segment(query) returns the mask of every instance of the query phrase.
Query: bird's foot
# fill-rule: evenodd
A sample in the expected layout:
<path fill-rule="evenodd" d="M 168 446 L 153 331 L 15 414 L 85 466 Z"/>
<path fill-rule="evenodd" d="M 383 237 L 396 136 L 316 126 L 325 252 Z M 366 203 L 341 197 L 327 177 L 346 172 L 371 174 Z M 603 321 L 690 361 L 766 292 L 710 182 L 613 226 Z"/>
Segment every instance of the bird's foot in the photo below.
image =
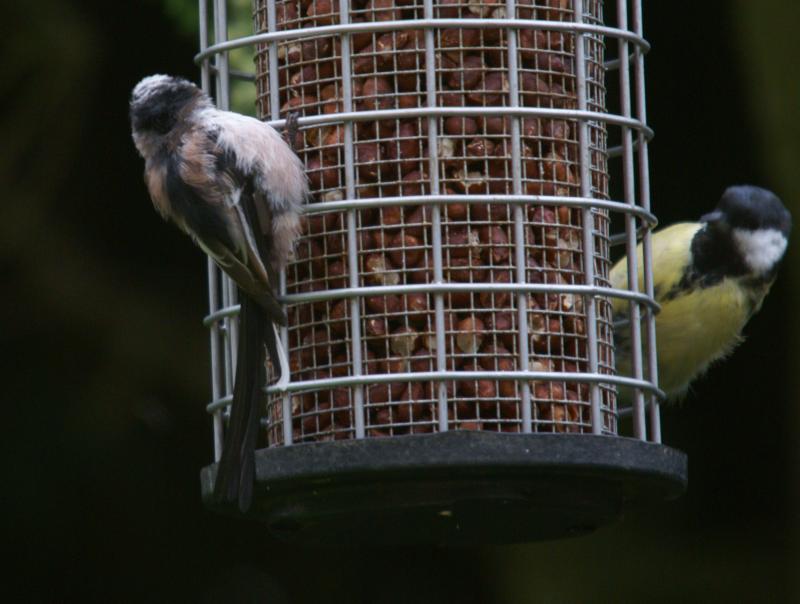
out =
<path fill-rule="evenodd" d="M 284 393 L 287 391 L 290 380 L 288 375 L 284 375 L 273 385 L 280 393 Z"/>
<path fill-rule="evenodd" d="M 298 131 L 298 124 L 299 112 L 290 112 L 285 119 L 284 131 L 288 144 L 295 153 L 297 152 L 296 145 L 296 139 Z"/>

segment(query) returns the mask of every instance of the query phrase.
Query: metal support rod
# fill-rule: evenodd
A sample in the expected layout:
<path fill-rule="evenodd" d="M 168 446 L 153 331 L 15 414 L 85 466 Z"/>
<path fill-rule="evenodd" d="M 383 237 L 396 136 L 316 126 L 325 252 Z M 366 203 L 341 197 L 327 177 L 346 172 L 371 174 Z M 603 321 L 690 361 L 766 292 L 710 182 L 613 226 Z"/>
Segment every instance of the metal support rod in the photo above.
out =
<path fill-rule="evenodd" d="M 267 46 L 267 53 L 269 97 L 269 115 L 272 120 L 279 120 L 280 114 L 278 68 L 278 42 L 272 41 Z M 291 395 L 287 393 L 281 393 L 281 418 L 283 443 L 289 446 L 293 441 L 293 436 L 291 410 Z M 277 32 L 277 25 L 276 8 L 274 3 L 267 3 L 267 28 L 269 32 Z M 288 350 L 289 339 L 287 326 L 279 327 L 280 343 L 284 350 Z M 278 292 L 281 297 L 286 296 L 286 275 L 283 269 L 279 275 Z"/>
<path fill-rule="evenodd" d="M 658 377 L 655 315 L 651 309 L 645 307 L 645 322 L 647 333 L 647 348 L 648 376 L 651 383 L 656 387 L 658 386 Z M 647 140 L 639 134 L 638 139 L 639 178 L 641 206 L 650 212 L 649 161 Z M 644 55 L 637 46 L 634 50 L 635 60 L 635 69 L 637 117 L 644 122 L 646 118 Z M 643 236 L 643 267 L 645 292 L 649 298 L 654 299 L 654 282 L 652 268 L 652 247 L 651 234 L 648 229 Z M 650 396 L 649 414 L 650 424 L 650 442 L 661 443 L 661 433 L 658 397 Z M 633 0 L 633 22 L 634 30 L 639 36 L 643 33 L 641 0 Z"/>
<path fill-rule="evenodd" d="M 516 269 L 516 283 L 523 284 L 527 282 L 527 259 L 525 235 L 525 216 L 527 208 L 521 205 L 515 205 L 513 209 L 514 229 L 514 254 Z M 517 339 L 519 367 L 523 370 L 529 370 L 528 295 L 520 291 L 516 297 L 518 335 Z M 513 109 L 519 106 L 519 84 L 517 42 L 518 32 L 511 28 L 506 29 L 508 49 L 507 60 L 510 105 Z M 520 117 L 516 115 L 511 117 L 511 150 L 512 190 L 514 195 L 522 195 L 521 153 L 521 136 Z M 533 412 L 531 402 L 531 393 L 528 384 L 520 384 L 522 433 L 531 433 Z M 516 13 L 516 0 L 506 0 L 506 19 L 513 19 Z"/>
<path fill-rule="evenodd" d="M 238 321 L 228 317 L 224 322 L 223 329 L 225 336 L 225 371 L 226 393 L 231 393 L 234 386 L 233 382 L 235 373 L 238 338 Z M 229 63 L 227 53 L 223 52 L 215 55 L 214 70 L 216 75 L 215 84 L 215 102 L 218 108 L 225 110 L 229 109 Z M 225 0 L 213 0 L 214 44 L 218 45 L 227 42 L 227 10 Z M 224 306 L 231 306 L 237 304 L 237 288 L 230 278 L 225 274 L 220 273 L 220 280 L 222 295 L 222 302 Z"/>
<path fill-rule="evenodd" d="M 293 443 L 292 416 L 292 398 L 290 392 L 283 392 L 281 395 L 281 411 L 283 439 L 284 444 L 289 445 Z M 281 326 L 280 330 L 281 342 L 279 343 L 285 351 L 288 351 L 288 326 Z M 279 284 L 280 292 L 285 295 L 286 289 L 286 275 L 284 270 L 279 275 Z M 273 360 L 274 364 L 278 360 Z"/>
<path fill-rule="evenodd" d="M 287 388 L 291 393 L 310 392 L 333 388 L 348 387 L 360 384 L 377 384 L 393 382 L 457 381 L 490 380 L 531 382 L 536 381 L 554 381 L 585 384 L 589 384 L 601 381 L 614 385 L 630 388 L 641 388 L 657 396 L 663 396 L 663 392 L 655 389 L 645 380 L 638 381 L 627 377 L 601 374 L 543 371 L 454 371 L 450 370 L 442 372 L 436 370 L 424 372 L 414 372 L 336 377 L 295 381 L 290 383 Z M 230 397 L 226 397 L 206 406 L 207 411 L 211 412 L 230 404 Z M 275 387 L 267 387 L 267 392 L 272 392 Z"/>
<path fill-rule="evenodd" d="M 471 18 L 458 18 L 444 19 L 424 18 L 422 19 L 391 21 L 374 21 L 313 27 L 252 35 L 221 43 L 216 43 L 194 57 L 195 62 L 199 62 L 208 56 L 255 44 L 272 41 L 301 40 L 306 38 L 326 36 L 337 36 L 346 33 L 383 33 L 392 31 L 424 29 L 431 30 L 452 28 L 491 29 L 499 27 L 520 29 L 543 30 L 567 34 L 574 33 L 581 33 L 613 38 L 625 38 L 646 52 L 651 48 L 646 40 L 632 32 L 610 27 L 579 22 L 521 19 L 508 18 L 508 20 Z"/>
<path fill-rule="evenodd" d="M 220 358 L 220 343 L 221 335 L 218 322 L 226 319 L 219 319 L 209 324 L 212 401 L 217 401 L 223 396 L 222 392 Z M 219 292 L 219 270 L 213 260 L 209 257 L 207 261 L 208 290 L 209 300 L 209 314 L 215 313 L 220 309 Z M 223 409 L 220 408 L 213 413 L 213 438 L 214 460 L 218 462 L 222 455 L 223 434 L 223 423 L 222 419 Z M 208 28 L 208 11 L 207 0 L 199 0 L 199 43 L 201 52 L 207 48 L 209 43 Z M 201 87 L 206 93 L 210 93 L 210 84 L 209 61 L 205 59 L 201 64 Z"/>
<path fill-rule="evenodd" d="M 270 117 L 273 121 L 280 119 L 280 99 L 279 95 L 280 91 L 278 60 L 278 43 L 272 40 L 268 45 L 267 49 L 268 55 L 269 97 Z M 269 33 L 277 31 L 277 23 L 276 6 L 274 2 L 269 2 L 267 5 L 267 25 Z"/>
<path fill-rule="evenodd" d="M 585 284 L 595 285 L 594 213 L 591 207 L 587 207 L 582 210 L 582 236 L 583 268 Z M 591 157 L 589 145 L 589 126 L 587 120 L 579 120 L 578 127 L 581 197 L 592 197 L 591 170 Z M 598 355 L 596 299 L 592 296 L 585 296 L 585 303 L 587 328 L 587 352 L 589 373 L 598 374 Z M 576 33 L 575 45 L 577 104 L 580 111 L 587 111 L 587 98 L 585 45 L 586 41 L 583 33 Z M 592 433 L 602 434 L 603 422 L 601 407 L 601 394 L 599 383 L 590 384 L 591 417 Z M 574 0 L 574 16 L 576 21 L 583 23 L 583 0 Z"/>
<path fill-rule="evenodd" d="M 637 241 L 636 221 L 632 215 L 626 214 L 625 219 L 628 289 L 636 292 L 640 291 L 638 274 Z M 625 201 L 633 206 L 636 205 L 632 132 L 628 127 L 622 127 L 623 157 L 623 185 Z M 630 302 L 629 309 L 631 352 L 631 366 L 634 378 L 641 379 L 643 374 L 642 361 L 640 306 L 634 302 Z M 641 390 L 634 388 L 633 411 L 633 426 L 634 436 L 641 440 L 646 440 L 646 424 L 644 414 L 644 396 Z M 620 67 L 620 94 L 621 112 L 624 117 L 631 117 L 631 109 L 629 64 L 626 60 Z M 628 26 L 627 9 L 627 0 L 617 0 L 618 27 L 626 30 Z M 618 43 L 619 56 L 628 57 L 628 42 L 620 39 Z"/>
<path fill-rule="evenodd" d="M 198 12 L 199 18 L 199 44 L 201 53 L 205 51 L 209 46 L 208 25 L 208 0 L 199 0 Z M 201 71 L 201 87 L 208 95 L 210 92 L 210 80 L 209 59 L 207 58 L 202 60 L 199 64 Z"/>
<path fill-rule="evenodd" d="M 218 401 L 222 396 L 220 373 L 221 373 L 219 348 L 220 342 L 219 322 L 215 321 L 210 326 L 210 342 L 212 401 Z M 219 308 L 219 270 L 212 259 L 208 258 L 207 263 L 209 306 L 212 313 Z M 222 452 L 223 434 L 222 409 L 213 413 L 213 436 L 214 456 L 215 462 L 220 460 Z"/>
<path fill-rule="evenodd" d="M 351 356 L 351 371 L 354 376 L 359 376 L 363 373 L 360 298 L 354 297 L 349 301 L 351 337 L 350 350 Z M 358 219 L 355 208 L 347 211 L 347 248 L 349 283 L 351 288 L 358 288 L 360 284 L 360 275 L 358 257 L 358 238 L 357 233 Z M 343 109 L 348 112 L 353 112 L 351 61 L 351 36 L 344 33 L 341 37 L 341 73 Z M 353 140 L 353 123 L 345 120 L 344 128 L 345 195 L 346 199 L 356 199 Z M 364 404 L 364 388 L 359 383 L 353 390 L 354 421 L 356 438 L 364 438 L 366 422 Z M 339 0 L 341 22 L 346 25 L 349 21 L 349 0 Z"/>
<path fill-rule="evenodd" d="M 438 89 L 436 76 L 435 33 L 434 29 L 425 29 L 425 50 L 426 102 L 428 109 L 435 109 L 438 105 L 436 93 Z M 428 160 L 430 195 L 440 195 L 438 118 L 432 113 L 428 118 Z M 444 316 L 444 298 L 442 293 L 438 292 L 434 294 L 434 310 L 436 353 L 436 367 L 439 372 L 447 371 L 445 323 Z M 437 204 L 431 208 L 431 230 L 433 261 L 433 284 L 444 284 L 442 245 L 441 210 Z M 437 403 L 438 431 L 445 433 L 448 429 L 447 384 L 443 381 L 437 384 Z M 433 19 L 433 0 L 424 0 L 424 19 Z"/>
<path fill-rule="evenodd" d="M 219 329 L 223 335 L 223 352 L 225 369 L 224 373 L 225 381 L 225 395 L 229 396 L 233 392 L 238 337 L 237 322 L 233 317 L 226 317 Z M 229 96 L 228 89 L 228 60 L 227 53 L 222 52 L 214 54 L 213 72 L 216 76 L 214 81 L 215 103 L 221 109 L 227 109 Z M 227 14 L 224 0 L 213 0 L 212 7 L 213 13 L 214 45 L 227 43 Z M 223 307 L 229 307 L 237 304 L 236 287 L 228 276 L 216 268 Z M 208 78 L 210 87 L 210 74 Z"/>
<path fill-rule="evenodd" d="M 567 120 L 585 120 L 619 126 L 625 125 L 643 132 L 649 140 L 653 134 L 651 129 L 634 119 L 627 119 L 617 115 L 596 111 L 542 107 L 509 107 L 499 106 L 475 107 L 469 106 L 457 107 L 437 106 L 431 107 L 427 106 L 407 109 L 374 110 L 334 113 L 308 116 L 300 119 L 299 124 L 303 126 L 314 126 L 331 125 L 348 121 L 359 122 L 373 122 L 377 120 L 402 119 L 433 116 L 439 118 L 454 116 L 461 117 L 485 117 L 517 115 L 521 117 L 562 119 Z M 283 120 L 270 123 L 273 127 L 283 127 Z"/>
<path fill-rule="evenodd" d="M 573 208 L 591 208 L 607 210 L 625 215 L 630 214 L 649 226 L 655 226 L 657 222 L 654 216 L 639 206 L 631 206 L 623 202 L 591 198 L 536 195 L 494 195 L 440 194 L 438 195 L 417 195 L 374 197 L 362 197 L 351 200 L 320 201 L 306 207 L 306 215 L 312 215 L 351 209 L 365 210 L 370 208 L 391 207 L 398 204 L 411 205 L 445 205 L 453 203 L 496 203 L 527 206 L 533 204 L 550 206 L 561 205 Z"/>
<path fill-rule="evenodd" d="M 230 106 L 230 95 L 229 58 L 227 52 L 221 52 L 215 56 L 215 67 L 217 74 L 216 87 L 217 91 L 216 100 L 216 104 L 219 109 L 228 110 Z M 227 42 L 227 11 L 226 0 L 214 0 L 214 41 L 216 46 Z"/>

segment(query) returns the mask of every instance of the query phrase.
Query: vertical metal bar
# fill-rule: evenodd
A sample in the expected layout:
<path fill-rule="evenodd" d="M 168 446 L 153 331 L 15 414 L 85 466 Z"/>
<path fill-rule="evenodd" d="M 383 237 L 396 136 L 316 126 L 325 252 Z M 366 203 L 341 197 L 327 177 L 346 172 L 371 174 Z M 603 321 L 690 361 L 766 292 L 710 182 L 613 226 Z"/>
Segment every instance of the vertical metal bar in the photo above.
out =
<path fill-rule="evenodd" d="M 238 320 L 227 317 L 224 321 L 224 331 L 226 336 L 225 355 L 225 373 L 226 393 L 231 393 L 233 389 L 238 345 Z M 218 108 L 225 110 L 229 109 L 229 64 L 227 54 L 223 53 L 214 56 L 214 64 L 216 69 L 215 88 L 215 103 Z M 213 0 L 214 43 L 219 43 L 227 40 L 227 13 L 225 0 Z M 237 304 L 237 288 L 231 279 L 225 274 L 221 274 L 222 304 L 226 308 Z"/>
<path fill-rule="evenodd" d="M 583 269 L 586 284 L 595 285 L 594 248 L 594 213 L 592 207 L 584 207 L 582 211 L 583 259 Z M 589 127 L 587 121 L 582 118 L 578 120 L 579 132 L 580 192 L 582 197 L 587 198 L 592 197 L 590 162 L 591 158 L 589 146 Z M 586 295 L 588 371 L 593 374 L 598 374 L 597 324 L 596 299 Z M 585 34 L 576 31 L 575 38 L 577 94 L 577 104 L 580 111 L 587 111 L 587 97 L 585 53 Z M 590 388 L 592 434 L 602 434 L 603 423 L 601 410 L 599 382 L 591 382 Z M 584 20 L 583 0 L 574 0 L 574 17 L 576 22 L 582 24 Z"/>
<path fill-rule="evenodd" d="M 223 334 L 223 352 L 224 370 L 223 374 L 224 382 L 224 395 L 232 394 L 233 387 L 233 379 L 235 368 L 236 343 L 237 339 L 236 321 L 230 317 L 225 317 L 218 329 Z M 236 297 L 235 290 L 229 277 L 220 271 L 217 273 L 219 290 L 221 294 L 221 308 L 228 308 L 236 303 Z M 213 0 L 212 7 L 212 15 L 214 39 L 215 43 L 220 41 L 220 35 L 224 39 L 225 24 L 220 15 L 219 0 Z M 219 69 L 222 59 L 219 55 L 214 55 L 214 64 L 216 75 L 214 81 L 215 99 L 216 105 L 222 107 L 224 102 Z M 208 91 L 210 94 L 211 80 L 210 67 L 207 74 L 209 85 Z M 221 415 L 228 414 L 228 409 L 221 411 Z M 224 60 L 227 65 L 227 57 Z"/>
<path fill-rule="evenodd" d="M 210 349 L 212 381 L 212 401 L 217 402 L 222 396 L 220 378 L 220 370 L 219 347 L 220 342 L 219 319 L 212 321 L 209 327 L 210 335 Z M 212 260 L 207 258 L 208 271 L 209 312 L 212 314 L 219 310 L 219 270 Z M 222 452 L 223 434 L 222 408 L 213 412 L 213 430 L 214 460 L 219 461 Z"/>
<path fill-rule="evenodd" d="M 425 28 L 425 70 L 427 95 L 426 100 L 428 109 L 435 109 L 437 105 L 437 91 L 435 45 L 435 31 L 431 28 Z M 432 114 L 428 119 L 428 163 L 431 195 L 440 195 L 440 188 L 438 153 L 438 117 Z M 443 275 L 441 212 L 439 204 L 434 204 L 431 210 L 431 239 L 433 255 L 433 281 L 438 284 L 444 282 Z M 442 293 L 434 293 L 435 321 L 436 361 L 437 371 L 442 372 L 447 371 L 446 356 L 446 340 L 444 314 L 444 297 Z M 437 381 L 438 431 L 445 433 L 448 429 L 447 384 L 443 381 Z M 424 0 L 424 19 L 429 20 L 434 18 L 433 0 Z"/>
<path fill-rule="evenodd" d="M 649 164 L 647 139 L 640 131 L 638 138 L 639 178 L 641 206 L 646 210 L 650 209 Z M 645 322 L 647 333 L 647 355 L 649 379 L 653 385 L 658 386 L 658 377 L 655 316 L 650 308 L 645 307 Z M 644 69 L 644 57 L 640 48 L 635 45 L 634 52 L 636 88 L 637 119 L 642 123 L 646 124 L 646 107 Z M 643 251 L 643 267 L 645 292 L 650 298 L 654 298 L 654 283 L 652 269 L 652 250 L 650 229 L 646 229 L 642 240 Z M 649 413 L 651 442 L 661 443 L 659 403 L 655 395 L 650 395 Z M 642 36 L 643 30 L 641 0 L 634 0 L 632 17 L 635 34 Z"/>
<path fill-rule="evenodd" d="M 199 43 L 201 52 L 208 48 L 208 0 L 199 0 L 198 14 L 199 24 Z M 210 93 L 210 84 L 209 59 L 207 58 L 202 61 L 201 68 L 201 87 L 206 93 Z"/>
<path fill-rule="evenodd" d="M 233 386 L 236 365 L 237 361 L 238 347 L 239 321 L 238 316 L 229 318 L 227 325 L 229 336 L 229 345 L 230 349 L 229 354 L 231 361 L 231 370 L 230 381 L 232 390 Z M 222 274 L 222 281 L 224 289 L 227 293 L 228 306 L 233 306 L 238 304 L 238 288 L 231 278 L 226 274 Z"/>
<path fill-rule="evenodd" d="M 632 133 L 630 128 L 622 126 L 623 159 L 623 185 L 625 203 L 636 206 Z M 629 309 L 632 377 L 641 380 L 643 376 L 641 338 L 640 307 L 638 303 L 630 302 Z M 625 218 L 628 289 L 639 292 L 636 221 L 632 215 L 626 213 Z M 621 110 L 623 117 L 631 118 L 630 63 L 628 59 L 628 42 L 620 37 L 618 44 Z M 641 440 L 646 440 L 646 425 L 644 413 L 644 396 L 641 389 L 634 390 L 633 409 L 633 426 L 634 436 Z M 618 26 L 621 30 L 628 30 L 627 0 L 617 0 Z"/>
<path fill-rule="evenodd" d="M 210 339 L 211 381 L 212 401 L 218 401 L 222 396 L 220 373 L 220 331 L 219 326 L 220 320 L 214 320 L 209 327 Z M 209 307 L 209 313 L 213 314 L 220 309 L 219 298 L 219 269 L 209 256 L 207 264 Z M 221 457 L 223 440 L 223 431 L 222 410 L 218 409 L 213 414 L 213 433 L 214 461 L 218 462 Z M 201 52 L 208 48 L 208 13 L 207 0 L 199 0 L 199 43 Z M 208 58 L 201 63 L 201 87 L 207 94 L 210 90 L 210 70 Z"/>
<path fill-rule="evenodd" d="M 292 396 L 288 393 L 281 394 L 282 416 L 281 414 L 282 423 L 283 441 L 284 447 L 293 444 L 292 413 L 292 408 L 291 404 Z M 284 351 L 288 351 L 288 326 L 281 326 L 280 331 L 281 340 L 280 344 Z M 285 271 L 281 271 L 279 278 L 279 290 L 282 296 L 286 294 L 286 275 Z"/>
<path fill-rule="evenodd" d="M 363 373 L 360 310 L 361 298 L 357 296 L 350 299 L 351 350 L 351 370 L 353 376 L 359 376 Z M 357 214 L 355 208 L 347 212 L 347 245 L 349 282 L 351 288 L 358 288 L 360 284 L 359 265 L 358 259 Z M 344 112 L 353 112 L 351 61 L 351 37 L 349 33 L 343 33 L 340 38 L 342 58 L 341 70 L 342 96 Z M 345 188 L 346 199 L 355 199 L 355 184 L 353 134 L 353 122 L 347 119 L 344 124 L 344 136 Z M 365 437 L 365 413 L 363 399 L 364 385 L 355 385 L 353 389 L 355 436 L 359 439 Z M 339 12 L 342 25 L 349 23 L 349 0 L 339 0 Z"/>
<path fill-rule="evenodd" d="M 527 282 L 527 265 L 525 235 L 525 213 L 527 208 L 517 204 L 513 208 L 515 245 L 516 281 L 519 285 Z M 529 369 L 528 294 L 519 292 L 516 296 L 518 335 L 518 359 L 520 370 L 525 371 Z M 508 55 L 507 59 L 510 107 L 519 107 L 519 81 L 517 47 L 518 30 L 508 27 L 507 32 Z M 512 186 L 514 195 L 522 195 L 520 116 L 514 114 L 511 119 L 511 150 Z M 530 389 L 528 383 L 520 382 L 522 431 L 526 433 L 532 432 L 532 414 Z M 516 15 L 516 0 L 506 0 L 506 19 L 514 19 Z"/>
<path fill-rule="evenodd" d="M 232 335 L 232 326 L 234 322 L 231 317 L 225 317 L 222 321 L 220 328 L 223 336 L 224 385 L 225 395 L 231 394 L 233 389 L 233 379 L 235 363 L 235 358 L 232 352 L 233 347 L 231 343 Z M 221 300 L 222 308 L 229 308 L 231 305 L 229 288 L 227 286 L 227 281 L 228 277 L 222 273 L 218 273 L 221 293 Z M 227 410 L 222 413 L 226 414 Z"/>
<path fill-rule="evenodd" d="M 227 50 L 215 56 L 215 65 L 217 69 L 217 93 L 216 104 L 219 109 L 225 110 L 229 109 L 230 100 L 229 89 L 229 62 Z M 215 43 L 219 43 L 227 41 L 227 13 L 226 0 L 214 0 L 214 23 Z"/>
<path fill-rule="evenodd" d="M 267 45 L 267 57 L 270 101 L 269 106 L 269 115 L 271 120 L 278 120 L 280 116 L 277 42 L 272 41 Z M 281 396 L 282 412 L 281 416 L 283 439 L 284 446 L 293 444 L 293 438 L 291 404 L 291 395 L 284 392 Z M 276 4 L 269 0 L 266 4 L 267 14 L 267 29 L 269 33 L 277 32 Z M 279 328 L 280 338 L 280 343 L 284 351 L 288 351 L 288 326 L 284 325 Z M 286 295 L 286 278 L 285 269 L 279 273 L 279 284 L 278 291 L 281 296 Z"/>
<path fill-rule="evenodd" d="M 279 120 L 280 114 L 278 56 L 278 44 L 275 40 L 268 44 L 268 65 L 269 87 L 270 109 L 270 116 L 271 120 Z M 267 1 L 267 25 L 269 34 L 277 31 L 276 3 L 272 1 Z"/>

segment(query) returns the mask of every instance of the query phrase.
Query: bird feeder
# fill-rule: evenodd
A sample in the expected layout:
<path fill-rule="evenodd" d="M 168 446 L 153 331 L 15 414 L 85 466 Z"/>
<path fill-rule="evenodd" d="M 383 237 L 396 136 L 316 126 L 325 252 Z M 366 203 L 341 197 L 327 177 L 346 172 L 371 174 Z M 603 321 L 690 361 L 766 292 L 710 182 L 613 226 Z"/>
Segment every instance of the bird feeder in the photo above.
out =
<path fill-rule="evenodd" d="M 215 80 L 218 104 L 226 102 L 230 73 L 225 54 L 235 48 L 254 44 L 259 117 L 280 127 L 289 113 L 298 113 L 300 127 L 293 143 L 305 164 L 313 193 L 293 259 L 280 280 L 289 320 L 281 335 L 293 371 L 286 393 L 266 385 L 262 447 L 256 452 L 257 484 L 252 514 L 282 538 L 302 542 L 413 542 L 464 543 L 525 541 L 586 533 L 615 519 L 626 504 L 675 498 L 686 485 L 686 456 L 661 444 L 649 238 L 655 219 L 649 208 L 647 143 L 651 135 L 645 115 L 641 2 L 618 1 L 607 21 L 602 0 L 256 0 L 254 14 L 255 36 L 227 42 L 224 2 L 214 2 L 215 45 L 208 46 L 207 15 L 201 15 L 201 62 L 206 89 Z M 235 365 L 235 287 L 210 264 L 210 316 L 214 429 L 218 460 Z M 632 375 L 616 374 L 611 299 L 628 301 L 633 345 Z M 609 282 L 612 246 L 623 244 L 632 276 L 637 274 L 635 245 L 643 241 L 644 282 L 613 290 Z M 203 495 L 210 502 L 215 470 L 213 464 L 202 472 Z M 635 393 L 629 411 L 618 408 L 617 391 L 622 385 Z M 619 106 L 608 107 L 607 89 L 614 87 Z"/>

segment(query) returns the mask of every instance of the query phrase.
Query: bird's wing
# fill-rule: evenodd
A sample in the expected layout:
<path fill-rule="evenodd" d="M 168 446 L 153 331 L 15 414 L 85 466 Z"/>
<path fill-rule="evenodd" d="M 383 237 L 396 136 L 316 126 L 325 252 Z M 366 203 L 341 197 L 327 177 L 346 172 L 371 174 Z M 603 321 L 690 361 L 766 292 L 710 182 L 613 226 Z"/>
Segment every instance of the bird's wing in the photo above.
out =
<path fill-rule="evenodd" d="M 702 225 L 695 223 L 678 223 L 656 232 L 652 236 L 652 254 L 654 297 L 657 303 L 661 303 L 669 296 L 673 295 L 675 288 L 685 276 L 684 271 L 691 265 L 691 240 Z M 619 289 L 628 289 L 627 256 L 620 259 L 611 270 L 610 279 L 612 287 Z M 643 291 L 644 281 L 643 249 L 641 243 L 636 247 L 639 291 Z M 615 315 L 627 314 L 628 301 L 616 298 L 612 302 Z"/>
<path fill-rule="evenodd" d="M 679 223 L 655 232 L 652 236 L 653 294 L 656 302 L 662 304 L 675 294 L 691 263 L 691 239 L 702 225 L 695 223 Z M 614 335 L 617 371 L 622 375 L 631 375 L 632 354 L 631 327 L 628 300 L 615 297 L 612 301 L 614 328 Z M 610 279 L 612 287 L 623 290 L 628 289 L 628 274 L 627 255 L 619 260 L 611 270 Z M 640 243 L 637 247 L 638 289 L 643 292 L 644 282 L 643 249 Z M 623 400 L 629 400 L 630 392 L 622 387 L 619 392 Z M 646 338 L 646 333 L 642 331 L 642 338 Z"/>
<path fill-rule="evenodd" d="M 235 155 L 235 167 L 249 178 L 253 193 L 259 228 L 269 245 L 264 264 L 278 272 L 292 256 L 295 241 L 299 233 L 299 218 L 303 205 L 309 197 L 309 186 L 303 163 L 278 132 L 268 125 L 253 118 L 229 112 L 219 111 L 214 114 L 214 121 L 219 127 L 217 142 L 222 152 L 230 156 Z"/>
<path fill-rule="evenodd" d="M 267 267 L 269 244 L 263 242 L 262 233 L 270 227 L 262 224 L 264 217 L 254 210 L 253 191 L 253 176 L 243 173 L 234 158 L 217 145 L 214 139 L 198 128 L 186 134 L 182 141 L 182 153 L 173 155 L 167 170 L 167 186 L 176 221 L 215 262 L 249 295 L 266 311 L 271 320 L 281 324 L 286 322 L 285 314 L 275 297 L 274 290 L 276 283 L 275 277 Z"/>

